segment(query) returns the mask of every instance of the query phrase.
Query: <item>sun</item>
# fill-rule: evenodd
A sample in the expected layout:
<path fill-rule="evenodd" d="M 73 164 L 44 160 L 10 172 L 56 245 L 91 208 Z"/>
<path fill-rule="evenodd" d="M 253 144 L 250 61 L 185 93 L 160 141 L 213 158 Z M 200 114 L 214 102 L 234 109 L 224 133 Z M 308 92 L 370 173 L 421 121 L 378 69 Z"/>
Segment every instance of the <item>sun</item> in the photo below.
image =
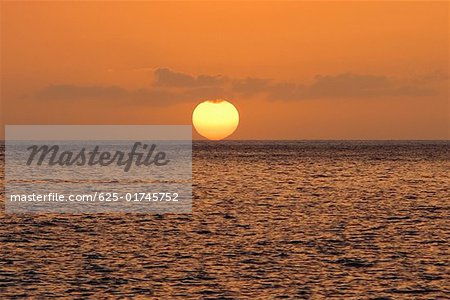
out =
<path fill-rule="evenodd" d="M 239 113 L 235 106 L 229 102 L 224 100 L 208 100 L 197 105 L 193 112 L 192 119 L 193 124 L 198 133 L 204 137 L 211 140 L 221 140 L 232 134 L 238 126 L 239 122 Z"/>

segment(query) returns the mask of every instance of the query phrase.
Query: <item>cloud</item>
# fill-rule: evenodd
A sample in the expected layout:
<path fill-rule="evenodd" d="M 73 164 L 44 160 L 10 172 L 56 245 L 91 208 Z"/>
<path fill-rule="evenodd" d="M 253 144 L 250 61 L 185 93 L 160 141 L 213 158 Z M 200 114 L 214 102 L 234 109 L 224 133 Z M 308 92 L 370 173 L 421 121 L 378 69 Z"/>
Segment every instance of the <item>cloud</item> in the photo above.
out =
<path fill-rule="evenodd" d="M 450 79 L 450 74 L 442 71 L 443 70 L 435 70 L 435 71 L 419 76 L 418 77 L 416 81 L 427 83 L 439 82 L 446 81 Z"/>
<path fill-rule="evenodd" d="M 325 76 L 317 75 L 312 85 L 306 87 L 306 91 L 309 96 L 318 98 L 329 97 L 371 97 L 379 94 L 391 88 L 391 83 L 387 78 L 383 76 L 363 75 L 359 75 L 349 73 L 341 74 L 335 76 L 329 75 Z"/>
<path fill-rule="evenodd" d="M 45 99 L 69 99 L 92 98 L 105 98 L 114 99 L 124 97 L 128 92 L 124 89 L 120 87 L 116 86 L 83 86 L 75 85 L 66 84 L 62 85 L 51 85 L 47 87 L 41 91 L 37 93 L 38 98 Z"/>
<path fill-rule="evenodd" d="M 185 73 L 177 72 L 167 68 L 159 68 L 154 71 L 155 80 L 154 84 L 155 86 L 174 87 L 195 87 L 214 86 L 218 86 L 223 84 L 227 82 L 229 78 L 219 75 L 200 75 L 196 77 Z"/>
<path fill-rule="evenodd" d="M 269 93 L 268 98 L 274 100 L 292 100 L 313 99 L 358 98 L 362 99 L 386 96 L 408 96 L 415 97 L 436 95 L 435 91 L 430 89 L 413 85 L 406 85 L 397 83 L 385 76 L 365 75 L 361 75 L 349 73 L 344 73 L 336 75 L 316 76 L 313 82 L 309 85 L 290 83 L 281 83 L 274 85 Z"/>
<path fill-rule="evenodd" d="M 68 84 L 64 85 L 50 85 L 33 96 L 37 99 L 55 101 L 63 100 L 68 101 L 77 101 L 81 100 L 92 101 L 97 101 L 102 100 L 116 103 L 137 104 L 148 104 L 162 106 L 175 104 L 180 102 L 195 101 L 199 99 L 216 99 L 218 95 L 224 95 L 227 93 L 219 87 L 206 87 L 192 88 L 181 91 L 174 91 L 169 89 L 159 88 L 155 88 L 127 89 L 116 86 L 89 86 L 71 85 Z"/>
<path fill-rule="evenodd" d="M 267 91 L 270 87 L 271 80 L 269 79 L 256 78 L 252 77 L 248 77 L 244 79 L 237 79 L 233 81 L 232 85 L 232 89 L 234 92 L 241 93 L 245 95 L 251 95 Z"/>
<path fill-rule="evenodd" d="M 169 105 L 181 102 L 220 99 L 230 99 L 242 97 L 249 98 L 259 94 L 269 100 L 290 101 L 314 99 L 364 99 L 388 96 L 397 96 L 419 97 L 436 95 L 436 91 L 428 87 L 425 82 L 443 80 L 448 76 L 443 73 L 432 73 L 407 81 L 397 80 L 386 76 L 345 73 L 334 75 L 317 75 L 310 84 L 291 82 L 277 82 L 271 79 L 254 77 L 240 78 L 233 78 L 220 75 L 201 75 L 195 76 L 165 68 L 159 68 L 154 71 L 154 82 L 147 87 L 139 89 L 128 89 L 117 86 L 87 86 L 66 84 L 62 85 L 51 85 L 40 91 L 35 96 L 40 99 L 55 100 L 83 99 L 88 100 L 103 100 L 121 102 L 128 104 Z"/>

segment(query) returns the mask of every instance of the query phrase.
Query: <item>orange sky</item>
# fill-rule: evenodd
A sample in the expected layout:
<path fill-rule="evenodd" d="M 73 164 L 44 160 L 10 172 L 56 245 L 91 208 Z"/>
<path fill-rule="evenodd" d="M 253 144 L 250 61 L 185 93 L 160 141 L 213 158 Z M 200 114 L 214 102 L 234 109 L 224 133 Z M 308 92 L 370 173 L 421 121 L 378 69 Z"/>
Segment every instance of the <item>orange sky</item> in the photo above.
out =
<path fill-rule="evenodd" d="M 193 3 L 133 2 L 3 2 L 1 6 L 1 95 L 3 124 L 190 124 L 192 110 L 199 101 L 223 97 L 235 104 L 240 111 L 241 123 L 231 139 L 450 139 L 449 77 L 449 2 L 262 2 Z"/>

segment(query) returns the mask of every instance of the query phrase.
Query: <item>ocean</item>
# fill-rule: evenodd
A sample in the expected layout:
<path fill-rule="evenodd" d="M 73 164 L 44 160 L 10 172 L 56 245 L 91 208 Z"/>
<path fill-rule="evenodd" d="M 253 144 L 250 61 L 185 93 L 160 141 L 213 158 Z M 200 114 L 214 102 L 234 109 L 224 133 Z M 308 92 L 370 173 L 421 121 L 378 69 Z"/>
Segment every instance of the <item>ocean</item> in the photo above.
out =
<path fill-rule="evenodd" d="M 180 299 L 443 299 L 450 294 L 450 141 L 231 141 L 227 142 L 193 142 L 193 191 L 192 214 L 166 214 L 122 213 L 69 215 L 65 214 L 4 214 L 4 188 L 1 197 L 0 221 L 0 298 L 26 298 L 45 299 L 54 297 L 83 299 L 124 298 Z M 2 186 L 4 184 L 4 155 L 1 151 Z"/>

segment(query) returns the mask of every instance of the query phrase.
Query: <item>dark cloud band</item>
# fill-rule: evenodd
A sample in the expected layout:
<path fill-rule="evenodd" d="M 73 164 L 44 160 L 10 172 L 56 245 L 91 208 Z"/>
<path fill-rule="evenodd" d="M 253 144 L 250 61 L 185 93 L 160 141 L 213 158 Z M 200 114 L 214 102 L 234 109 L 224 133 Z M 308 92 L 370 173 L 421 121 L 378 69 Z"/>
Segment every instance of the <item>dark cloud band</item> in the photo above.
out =
<path fill-rule="evenodd" d="M 358 98 L 362 99 L 389 96 L 399 96 L 420 97 L 437 95 L 436 91 L 428 87 L 430 81 L 443 80 L 448 80 L 448 75 L 435 72 L 417 78 L 409 82 L 400 82 L 386 76 L 366 75 L 347 73 L 335 75 L 316 76 L 311 84 L 307 84 L 287 82 L 276 82 L 270 79 L 250 77 L 246 78 L 232 78 L 220 75 L 205 75 L 193 76 L 189 74 L 174 71 L 167 68 L 159 68 L 154 71 L 154 81 L 149 87 L 131 90 L 116 86 L 51 85 L 38 93 L 36 98 L 51 100 L 78 99 L 92 99 L 121 100 L 138 104 L 167 105 L 185 101 L 195 101 L 220 98 L 251 97 L 257 94 L 264 95 L 269 100 L 289 101 L 313 99 Z"/>

